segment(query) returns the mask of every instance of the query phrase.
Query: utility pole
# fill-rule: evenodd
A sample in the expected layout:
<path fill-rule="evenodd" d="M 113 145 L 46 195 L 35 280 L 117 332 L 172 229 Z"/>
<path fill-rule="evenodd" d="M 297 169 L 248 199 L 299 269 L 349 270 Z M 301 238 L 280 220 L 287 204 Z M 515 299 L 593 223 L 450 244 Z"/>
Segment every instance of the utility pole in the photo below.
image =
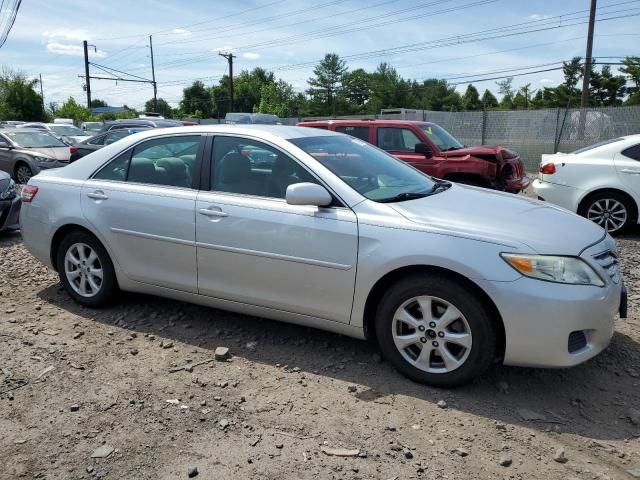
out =
<path fill-rule="evenodd" d="M 153 90 L 154 98 L 154 111 L 156 114 L 158 109 L 157 100 L 157 85 L 155 77 L 154 58 L 152 40 L 152 35 L 150 35 L 149 38 L 149 43 L 151 59 L 152 77 Z"/>
<path fill-rule="evenodd" d="M 39 81 L 41 93 L 42 104 L 43 112 L 45 109 L 45 105 L 43 89 L 42 76 L 41 72 L 39 75 Z"/>
<path fill-rule="evenodd" d="M 229 101 L 229 112 L 233 112 L 234 108 L 234 103 L 233 80 L 233 58 L 237 58 L 231 53 L 219 53 L 219 55 L 227 59 L 229 66 L 229 87 L 228 91 Z"/>
<path fill-rule="evenodd" d="M 581 100 L 581 108 L 585 108 L 588 107 L 589 99 L 589 90 L 591 74 L 592 60 L 592 53 L 594 32 L 597 0 L 591 0 L 589 21 L 587 43 L 584 67 L 582 93 Z"/>
<path fill-rule="evenodd" d="M 89 70 L 88 47 L 88 43 L 85 39 L 83 42 L 84 55 L 85 69 L 85 80 L 87 100 L 87 108 L 91 109 L 91 100 L 90 79 Z"/>

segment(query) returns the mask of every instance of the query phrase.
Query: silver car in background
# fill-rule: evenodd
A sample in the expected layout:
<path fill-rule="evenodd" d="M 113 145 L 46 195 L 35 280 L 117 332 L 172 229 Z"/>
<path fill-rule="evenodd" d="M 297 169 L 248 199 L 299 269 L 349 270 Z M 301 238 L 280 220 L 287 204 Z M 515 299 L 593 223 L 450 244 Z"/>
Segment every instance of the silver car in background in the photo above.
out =
<path fill-rule="evenodd" d="M 74 148 L 66 144 L 47 131 L 39 129 L 15 128 L 0 130 L 0 170 L 7 172 L 21 184 L 26 184 L 32 176 L 37 174 L 43 170 L 62 167 L 68 164 Z"/>
<path fill-rule="evenodd" d="M 626 295 L 618 268 L 615 242 L 604 230 L 583 218 L 535 200 L 432 179 L 370 144 L 343 134 L 299 127 L 220 125 L 151 130 L 126 137 L 59 170 L 51 170 L 34 177 L 22 191 L 21 223 L 25 245 L 42 263 L 56 270 L 68 294 L 83 306 L 99 307 L 117 298 L 117 289 L 145 293 L 320 328 L 359 338 L 376 338 L 385 357 L 401 372 L 414 380 L 446 388 L 474 380 L 496 359 L 511 366 L 564 367 L 580 364 L 605 349 L 614 333 L 614 317 L 625 316 Z M 272 159 L 269 163 L 250 161 L 257 152 Z"/>

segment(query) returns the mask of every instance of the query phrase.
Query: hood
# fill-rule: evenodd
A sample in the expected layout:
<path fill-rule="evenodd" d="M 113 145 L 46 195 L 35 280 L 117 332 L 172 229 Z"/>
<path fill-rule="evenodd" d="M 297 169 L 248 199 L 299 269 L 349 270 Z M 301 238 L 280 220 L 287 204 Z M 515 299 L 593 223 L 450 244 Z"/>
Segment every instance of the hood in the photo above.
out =
<path fill-rule="evenodd" d="M 453 184 L 448 190 L 438 194 L 417 200 L 389 204 L 398 212 L 412 222 L 492 242 L 515 246 L 525 245 L 540 254 L 579 255 L 584 248 L 600 241 L 606 234 L 604 230 L 592 222 L 563 209 L 526 197 L 474 187 Z"/>
<path fill-rule="evenodd" d="M 465 147 L 461 149 L 446 152 L 442 152 L 442 156 L 446 158 L 472 156 L 483 159 L 496 161 L 500 158 L 505 160 L 518 157 L 518 154 L 500 146 L 476 146 L 474 147 Z"/>
<path fill-rule="evenodd" d="M 41 155 L 63 161 L 68 161 L 70 158 L 70 147 L 65 146 L 63 147 L 52 147 L 44 148 L 38 147 L 30 148 L 23 151 L 33 154 L 32 155 L 42 154 Z"/>

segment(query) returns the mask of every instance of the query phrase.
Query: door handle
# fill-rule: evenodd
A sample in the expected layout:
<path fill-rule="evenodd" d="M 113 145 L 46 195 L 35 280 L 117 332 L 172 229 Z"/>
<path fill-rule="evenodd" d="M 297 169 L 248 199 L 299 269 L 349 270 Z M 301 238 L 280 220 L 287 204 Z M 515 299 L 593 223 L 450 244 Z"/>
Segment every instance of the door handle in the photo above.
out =
<path fill-rule="evenodd" d="M 640 169 L 621 169 L 620 171 L 623 173 L 638 175 L 640 175 Z"/>
<path fill-rule="evenodd" d="M 203 208 L 199 209 L 199 213 L 206 216 L 215 217 L 228 217 L 228 214 L 217 207 L 211 207 L 209 208 Z"/>
<path fill-rule="evenodd" d="M 108 197 L 104 192 L 99 190 L 100 191 L 91 192 L 87 194 L 88 197 L 97 200 L 104 200 L 108 199 Z"/>

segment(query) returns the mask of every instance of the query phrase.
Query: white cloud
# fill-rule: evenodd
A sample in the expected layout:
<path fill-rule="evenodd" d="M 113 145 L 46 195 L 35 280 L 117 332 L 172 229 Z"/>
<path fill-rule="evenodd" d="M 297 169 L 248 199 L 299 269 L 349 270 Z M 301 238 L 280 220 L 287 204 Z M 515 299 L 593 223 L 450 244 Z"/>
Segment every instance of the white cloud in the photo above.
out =
<path fill-rule="evenodd" d="M 544 85 L 550 85 L 556 83 L 554 80 L 546 78 L 543 78 L 539 80 L 539 84 L 540 83 Z"/>
<path fill-rule="evenodd" d="M 260 54 L 251 52 L 247 52 L 242 54 L 242 57 L 249 60 L 256 60 L 260 58 Z"/>
<path fill-rule="evenodd" d="M 228 51 L 232 49 L 232 47 L 228 45 L 225 46 L 219 47 L 218 47 L 211 49 L 211 52 L 219 52 Z"/>
<path fill-rule="evenodd" d="M 529 16 L 528 18 L 535 21 L 541 20 L 545 20 L 549 18 L 551 18 L 551 16 L 546 14 L 540 14 L 536 13 Z"/>
<path fill-rule="evenodd" d="M 76 56 L 83 56 L 84 54 L 83 47 L 79 45 L 56 42 L 49 42 L 46 46 L 47 51 L 54 54 Z M 90 53 L 92 57 L 102 58 L 106 56 L 106 52 L 99 50 Z"/>
<path fill-rule="evenodd" d="M 186 36 L 191 35 L 191 32 L 188 30 L 181 28 L 176 28 L 171 31 L 171 33 L 179 35 L 184 35 Z"/>

